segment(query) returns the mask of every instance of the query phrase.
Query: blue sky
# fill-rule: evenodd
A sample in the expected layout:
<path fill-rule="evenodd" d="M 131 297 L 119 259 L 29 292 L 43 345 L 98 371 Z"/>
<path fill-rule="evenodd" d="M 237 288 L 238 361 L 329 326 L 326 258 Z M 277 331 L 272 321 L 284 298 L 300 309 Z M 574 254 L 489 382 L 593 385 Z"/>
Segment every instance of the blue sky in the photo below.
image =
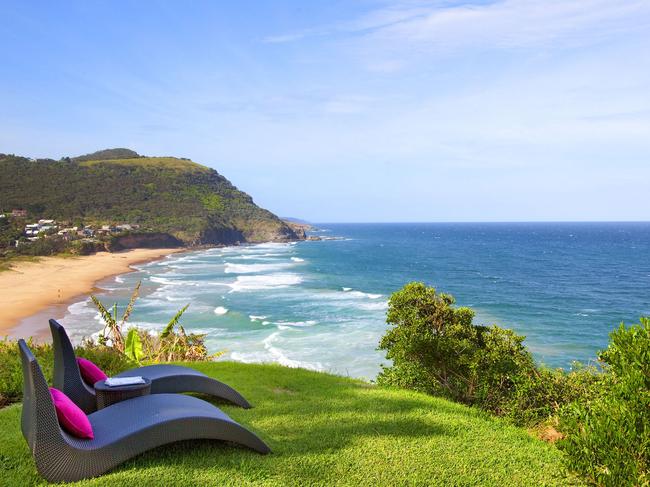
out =
<path fill-rule="evenodd" d="M 188 157 L 217 169 L 262 205 L 279 214 L 317 221 L 431 221 L 650 220 L 650 4 L 647 0 L 445 1 L 325 1 L 158 2 L 154 1 L 1 2 L 0 53 L 0 151 L 36 157 L 76 155 L 108 147 L 129 147 L 143 154 Z"/>

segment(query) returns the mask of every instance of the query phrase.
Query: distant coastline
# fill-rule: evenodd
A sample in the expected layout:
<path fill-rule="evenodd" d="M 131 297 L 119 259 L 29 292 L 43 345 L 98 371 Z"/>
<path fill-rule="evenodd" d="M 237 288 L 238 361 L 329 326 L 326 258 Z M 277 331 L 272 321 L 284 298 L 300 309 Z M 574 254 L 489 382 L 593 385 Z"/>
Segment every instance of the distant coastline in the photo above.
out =
<path fill-rule="evenodd" d="M 170 254 L 190 250 L 185 248 L 170 248 L 150 249 L 141 248 L 118 252 L 101 252 L 86 256 L 70 257 L 44 257 L 36 262 L 17 262 L 8 270 L 0 272 L 0 336 L 13 336 L 18 331 L 22 337 L 37 336 L 48 327 L 45 318 L 42 324 L 16 327 L 25 319 L 51 307 L 64 304 L 81 295 L 91 293 L 97 282 L 108 277 L 133 271 L 132 265 L 157 260 Z"/>

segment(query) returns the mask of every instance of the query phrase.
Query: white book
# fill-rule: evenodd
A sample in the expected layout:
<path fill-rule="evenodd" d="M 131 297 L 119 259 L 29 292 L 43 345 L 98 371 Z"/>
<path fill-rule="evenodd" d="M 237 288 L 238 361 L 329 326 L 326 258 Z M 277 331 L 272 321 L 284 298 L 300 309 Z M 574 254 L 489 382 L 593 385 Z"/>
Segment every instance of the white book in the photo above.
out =
<path fill-rule="evenodd" d="M 144 384 L 145 382 L 142 377 L 137 376 L 135 377 L 112 378 L 108 378 L 105 380 L 105 384 L 110 387 L 124 386 L 129 385 Z"/>

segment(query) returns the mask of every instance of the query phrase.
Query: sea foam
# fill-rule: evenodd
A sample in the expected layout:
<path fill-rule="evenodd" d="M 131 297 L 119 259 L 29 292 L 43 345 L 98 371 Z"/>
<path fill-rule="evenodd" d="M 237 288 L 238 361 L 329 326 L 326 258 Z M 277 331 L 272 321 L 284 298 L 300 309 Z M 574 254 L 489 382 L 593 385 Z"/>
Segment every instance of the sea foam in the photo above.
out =
<path fill-rule="evenodd" d="M 300 284 L 303 279 L 300 275 L 288 273 L 285 274 L 279 273 L 278 274 L 243 276 L 238 276 L 235 282 L 230 284 L 231 292 L 236 292 L 260 290 L 276 289 L 283 288 Z"/>
<path fill-rule="evenodd" d="M 268 272 L 281 270 L 286 268 L 291 267 L 291 263 L 283 263 L 261 264 L 234 264 L 226 261 L 225 266 L 225 273 L 244 274 L 251 273 Z"/>

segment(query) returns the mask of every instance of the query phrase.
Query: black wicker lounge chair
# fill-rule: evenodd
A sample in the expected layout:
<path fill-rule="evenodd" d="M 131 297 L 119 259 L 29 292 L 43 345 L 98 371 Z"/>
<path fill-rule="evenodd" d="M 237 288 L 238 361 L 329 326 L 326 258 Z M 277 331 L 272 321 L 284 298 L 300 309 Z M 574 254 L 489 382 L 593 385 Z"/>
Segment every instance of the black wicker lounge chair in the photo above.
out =
<path fill-rule="evenodd" d="M 70 435 L 60 427 L 48 386 L 34 355 L 22 339 L 19 343 L 24 378 L 21 429 L 34 457 L 38 472 L 46 479 L 53 482 L 75 481 L 100 475 L 130 458 L 158 446 L 182 440 L 199 439 L 214 439 L 235 442 L 261 453 L 270 453 L 269 447 L 254 434 L 235 422 L 213 405 L 194 397 L 178 394 L 166 394 L 148 395 L 126 400 L 88 415 L 94 434 L 94 439 L 79 439 Z"/>
<path fill-rule="evenodd" d="M 251 408 L 249 402 L 233 388 L 202 373 L 191 368 L 177 365 L 151 365 L 128 370 L 115 376 L 120 377 L 142 376 L 151 380 L 151 394 L 192 392 L 208 394 L 228 401 L 244 408 Z M 95 391 L 91 384 L 86 384 L 80 373 L 73 347 L 63 326 L 51 318 L 49 322 L 53 339 L 54 359 L 54 371 L 53 386 L 63 392 L 85 412 L 89 413 L 96 410 Z"/>

